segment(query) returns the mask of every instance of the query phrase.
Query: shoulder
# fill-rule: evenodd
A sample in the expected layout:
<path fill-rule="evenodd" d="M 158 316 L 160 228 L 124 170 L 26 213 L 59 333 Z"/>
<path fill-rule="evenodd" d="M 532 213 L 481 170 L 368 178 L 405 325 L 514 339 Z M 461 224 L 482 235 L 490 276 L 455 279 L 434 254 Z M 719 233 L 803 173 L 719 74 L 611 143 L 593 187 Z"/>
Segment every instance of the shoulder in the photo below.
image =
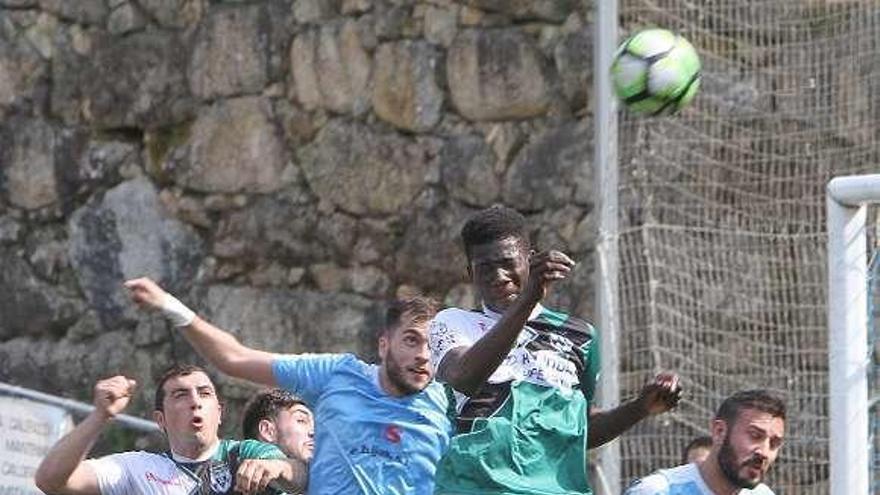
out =
<path fill-rule="evenodd" d="M 343 354 L 325 353 L 307 353 L 305 354 L 282 354 L 276 355 L 273 362 L 275 365 L 286 364 L 308 364 L 330 366 L 342 365 L 357 362 L 358 360 L 353 354 L 347 353 Z"/>
<path fill-rule="evenodd" d="M 144 451 L 127 451 L 87 460 L 86 462 L 95 467 L 102 467 L 112 465 L 125 469 L 135 466 L 152 466 L 173 463 L 169 458 L 163 455 Z"/>
<path fill-rule="evenodd" d="M 758 486 L 746 492 L 750 495 L 775 495 L 773 491 L 765 484 L 759 484 Z"/>
<path fill-rule="evenodd" d="M 687 464 L 668 469 L 662 469 L 644 478 L 635 481 L 626 492 L 627 495 L 666 495 L 672 491 L 676 493 L 688 493 L 699 494 L 704 493 L 700 488 L 702 482 L 696 464 Z"/>
<path fill-rule="evenodd" d="M 246 439 L 241 441 L 225 439 L 221 441 L 221 449 L 218 450 L 218 454 L 225 456 L 233 449 L 237 448 L 239 459 L 281 459 L 286 457 L 282 451 L 275 445 L 251 439 Z"/>
<path fill-rule="evenodd" d="M 587 334 L 585 335 L 593 336 L 597 334 L 597 330 L 591 323 L 586 320 L 555 309 L 549 308 L 545 306 L 535 319 L 536 320 L 547 324 L 557 328 Z"/>
<path fill-rule="evenodd" d="M 467 310 L 459 308 L 448 308 L 440 311 L 434 316 L 433 321 L 435 323 L 459 323 L 471 321 L 483 316 L 481 312 L 474 310 Z"/>
<path fill-rule="evenodd" d="M 668 480 L 662 472 L 657 472 L 643 478 L 635 480 L 626 490 L 625 495 L 664 495 L 668 494 L 670 485 Z"/>

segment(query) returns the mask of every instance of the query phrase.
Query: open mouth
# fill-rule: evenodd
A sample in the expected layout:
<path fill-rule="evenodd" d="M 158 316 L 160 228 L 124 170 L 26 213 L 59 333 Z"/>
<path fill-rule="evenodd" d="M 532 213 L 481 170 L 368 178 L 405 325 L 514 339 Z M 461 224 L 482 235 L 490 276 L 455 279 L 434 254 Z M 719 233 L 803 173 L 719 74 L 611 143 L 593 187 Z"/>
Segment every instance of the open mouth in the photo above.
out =
<path fill-rule="evenodd" d="M 204 420 L 201 416 L 196 416 L 191 419 L 190 424 L 193 428 L 197 430 L 201 430 L 203 428 L 204 424 Z"/>

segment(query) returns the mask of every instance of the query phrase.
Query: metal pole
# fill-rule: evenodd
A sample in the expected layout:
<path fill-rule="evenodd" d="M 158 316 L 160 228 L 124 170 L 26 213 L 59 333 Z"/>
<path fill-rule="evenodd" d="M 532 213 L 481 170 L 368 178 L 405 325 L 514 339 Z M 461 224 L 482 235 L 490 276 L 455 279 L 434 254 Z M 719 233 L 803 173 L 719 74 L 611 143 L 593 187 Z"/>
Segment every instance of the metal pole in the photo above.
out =
<path fill-rule="evenodd" d="M 21 387 L 11 385 L 0 382 L 0 393 L 44 403 L 61 407 L 73 413 L 84 416 L 90 413 L 94 410 L 94 406 L 80 402 L 51 395 Z M 160 432 L 158 425 L 154 422 L 128 415 L 118 415 L 113 419 L 120 424 L 133 429 L 148 433 Z"/>
<path fill-rule="evenodd" d="M 619 373 L 618 298 L 618 174 L 617 151 L 617 102 L 613 95 L 609 73 L 617 43 L 618 31 L 618 0 L 602 0 L 595 3 L 596 12 L 594 26 L 594 88 L 593 92 L 594 126 L 594 162 L 595 194 L 598 204 L 598 228 L 596 280 L 597 286 L 595 302 L 596 318 L 600 335 L 601 371 L 598 393 L 598 406 L 603 409 L 615 407 L 620 401 Z M 615 495 L 621 493 L 620 444 L 615 440 L 602 447 L 599 453 L 598 467 L 609 493 Z"/>
<path fill-rule="evenodd" d="M 868 393 L 867 368 L 869 361 L 867 338 L 867 288 L 866 203 L 880 201 L 880 175 L 838 177 L 829 182 L 826 201 L 828 233 L 828 281 L 829 377 L 830 447 L 830 490 L 832 495 L 844 495 L 869 493 Z"/>

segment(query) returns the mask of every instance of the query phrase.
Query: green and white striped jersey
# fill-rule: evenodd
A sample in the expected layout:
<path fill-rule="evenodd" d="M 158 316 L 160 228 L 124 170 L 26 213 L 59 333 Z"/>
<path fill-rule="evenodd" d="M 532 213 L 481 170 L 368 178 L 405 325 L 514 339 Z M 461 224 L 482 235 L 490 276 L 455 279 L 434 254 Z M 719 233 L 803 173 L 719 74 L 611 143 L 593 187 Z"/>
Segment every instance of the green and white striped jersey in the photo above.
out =
<path fill-rule="evenodd" d="M 510 353 L 477 394 L 471 397 L 456 393 L 458 417 L 457 433 L 438 469 L 436 494 L 592 494 L 587 478 L 587 412 L 594 393 L 599 367 L 598 334 L 591 324 L 585 321 L 538 305 Z M 472 345 L 490 330 L 502 316 L 484 307 L 481 311 L 468 311 L 454 308 L 441 311 L 431 323 L 430 340 L 433 361 L 437 366 L 450 349 Z"/>

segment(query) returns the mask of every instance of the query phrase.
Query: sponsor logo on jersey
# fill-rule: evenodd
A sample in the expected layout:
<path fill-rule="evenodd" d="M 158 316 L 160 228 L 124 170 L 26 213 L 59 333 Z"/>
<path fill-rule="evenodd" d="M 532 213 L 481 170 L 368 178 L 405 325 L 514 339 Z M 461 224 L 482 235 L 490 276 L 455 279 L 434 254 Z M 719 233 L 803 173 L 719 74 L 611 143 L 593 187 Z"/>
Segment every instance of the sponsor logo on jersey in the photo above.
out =
<path fill-rule="evenodd" d="M 183 480 L 178 477 L 174 477 L 166 479 L 160 476 L 153 472 L 148 471 L 144 474 L 145 478 L 148 482 L 154 483 L 166 486 L 183 486 Z"/>
<path fill-rule="evenodd" d="M 395 444 L 400 443 L 402 435 L 401 429 L 396 425 L 391 424 L 387 426 L 384 430 L 384 438 L 390 442 Z"/>
<path fill-rule="evenodd" d="M 224 493 L 228 492 L 232 485 L 232 474 L 229 469 L 229 466 L 225 463 L 218 463 L 209 466 L 209 478 L 211 490 L 215 493 Z"/>

